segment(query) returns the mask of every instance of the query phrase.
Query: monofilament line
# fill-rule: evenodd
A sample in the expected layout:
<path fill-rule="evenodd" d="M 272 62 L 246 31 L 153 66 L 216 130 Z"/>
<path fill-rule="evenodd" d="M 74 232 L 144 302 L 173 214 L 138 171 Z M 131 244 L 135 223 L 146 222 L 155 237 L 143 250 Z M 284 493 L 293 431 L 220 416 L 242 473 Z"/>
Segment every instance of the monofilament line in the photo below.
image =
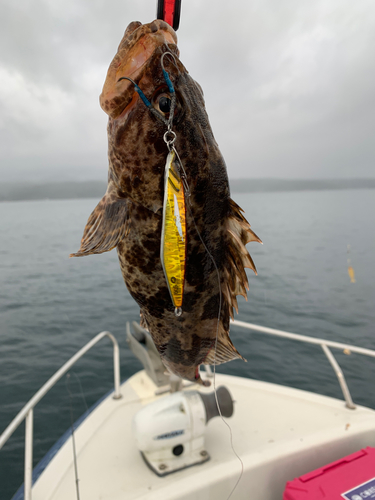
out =
<path fill-rule="evenodd" d="M 239 477 L 227 500 L 229 500 L 237 487 L 242 477 L 244 469 L 244 464 L 234 448 L 232 432 L 230 425 L 225 421 L 221 411 L 217 395 L 216 384 L 216 355 L 218 340 L 218 336 L 222 303 L 222 295 L 219 270 L 213 257 L 203 240 L 197 226 L 191 210 L 190 201 L 190 190 L 187 181 L 187 176 L 180 158 L 174 145 L 176 135 L 172 130 L 173 119 L 176 102 L 175 90 L 171 81 L 168 72 L 164 69 L 163 60 L 165 55 L 171 55 L 177 67 L 175 56 L 171 53 L 167 52 L 162 55 L 161 62 L 164 78 L 171 94 L 171 108 L 168 120 L 158 112 L 153 107 L 136 83 L 128 77 L 123 77 L 118 80 L 126 79 L 131 81 L 135 87 L 135 89 L 144 103 L 152 113 L 155 116 L 163 122 L 168 127 L 167 132 L 175 134 L 173 140 L 168 140 L 167 135 L 164 135 L 164 139 L 170 152 L 172 149 L 175 153 L 183 173 L 183 180 L 188 200 L 188 209 L 198 235 L 215 268 L 218 280 L 219 294 L 219 307 L 216 332 L 214 358 L 214 392 L 216 402 L 221 419 L 228 428 L 230 433 L 230 440 L 232 451 L 240 462 L 241 466 L 241 472 Z M 78 479 L 77 484 L 78 487 Z"/>
<path fill-rule="evenodd" d="M 230 426 L 223 417 L 219 403 L 217 395 L 216 382 L 216 354 L 217 348 L 219 327 L 222 304 L 222 296 L 220 278 L 220 274 L 216 263 L 211 253 L 204 242 L 199 230 L 197 226 L 193 215 L 191 209 L 191 205 L 190 198 L 188 198 L 188 202 L 187 204 L 189 212 L 200 240 L 202 243 L 215 268 L 217 276 L 219 289 L 219 308 L 217 320 L 216 334 L 214 352 L 214 378 L 213 382 L 215 398 L 219 413 L 222 420 L 229 430 L 230 436 L 230 442 L 232 450 L 234 454 L 240 462 L 241 466 L 241 471 L 239 476 L 230 494 L 227 499 L 228 500 L 231 498 L 239 483 L 243 475 L 244 469 L 244 465 L 242 460 L 236 451 L 233 444 L 233 437 L 232 430 Z M 179 161 L 185 177 L 186 182 L 186 175 L 177 151 L 173 148 Z"/>

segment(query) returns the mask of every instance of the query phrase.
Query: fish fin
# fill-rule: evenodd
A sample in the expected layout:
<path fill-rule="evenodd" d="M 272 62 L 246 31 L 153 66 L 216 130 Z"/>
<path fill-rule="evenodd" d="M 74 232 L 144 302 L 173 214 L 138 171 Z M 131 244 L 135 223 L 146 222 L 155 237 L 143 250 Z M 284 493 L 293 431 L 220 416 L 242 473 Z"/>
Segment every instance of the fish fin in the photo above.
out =
<path fill-rule="evenodd" d="M 216 354 L 215 351 L 215 345 L 211 348 L 204 361 L 203 364 L 216 365 L 224 363 L 230 361 L 234 359 L 241 359 L 246 362 L 246 359 L 242 357 L 240 353 L 236 349 L 230 339 L 228 334 L 225 332 L 225 338 L 220 339 L 220 333 L 216 346 Z"/>
<path fill-rule="evenodd" d="M 231 211 L 230 217 L 236 221 L 237 226 L 237 230 L 240 228 L 241 239 L 245 245 L 253 240 L 262 244 L 262 240 L 251 230 L 251 226 L 243 215 L 244 211 L 240 206 L 230 198 L 229 200 Z"/>
<path fill-rule="evenodd" d="M 98 254 L 112 250 L 126 235 L 128 231 L 129 213 L 128 200 L 118 197 L 114 197 L 107 192 L 91 214 L 86 225 L 82 239 L 80 248 L 77 253 L 70 254 L 70 257 L 79 257 L 94 254 Z"/>
<path fill-rule="evenodd" d="M 252 231 L 249 224 L 243 215 L 243 210 L 230 198 L 230 212 L 227 221 L 227 259 L 228 263 L 223 272 L 223 281 L 222 290 L 223 296 L 229 308 L 229 314 L 233 319 L 233 307 L 238 314 L 238 306 L 236 296 L 241 294 L 247 301 L 247 290 L 249 290 L 248 279 L 244 268 L 250 268 L 257 274 L 255 265 L 245 245 L 252 241 L 262 242 L 258 236 Z"/>

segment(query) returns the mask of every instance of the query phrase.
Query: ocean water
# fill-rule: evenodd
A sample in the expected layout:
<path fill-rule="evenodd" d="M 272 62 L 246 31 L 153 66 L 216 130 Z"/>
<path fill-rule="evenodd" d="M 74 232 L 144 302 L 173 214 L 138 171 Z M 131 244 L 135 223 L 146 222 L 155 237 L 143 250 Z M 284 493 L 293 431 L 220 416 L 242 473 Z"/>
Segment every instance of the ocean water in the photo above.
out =
<path fill-rule="evenodd" d="M 141 367 L 130 353 L 125 343 L 125 323 L 139 318 L 139 310 L 123 283 L 115 251 L 97 256 L 69 259 L 68 254 L 77 250 L 86 220 L 98 200 L 83 200 L 0 203 L 0 429 L 1 433 L 15 415 L 49 377 L 75 352 L 100 331 L 109 330 L 118 338 L 121 350 L 121 376 L 124 380 Z M 240 297 L 238 319 L 298 333 L 340 341 L 375 349 L 375 190 L 344 190 L 243 194 L 234 194 L 233 198 L 245 211 L 254 231 L 262 238 L 264 245 L 251 243 L 248 247 L 258 268 L 258 277 L 249 272 L 248 303 Z M 235 345 L 248 362 L 237 361 L 219 366 L 218 371 L 292 386 L 340 398 L 340 388 L 328 362 L 319 346 L 309 346 L 232 327 L 231 335 Z M 38 462 L 70 425 L 70 407 L 76 419 L 112 386 L 111 342 L 104 340 L 74 366 L 69 380 L 64 377 L 36 407 L 34 429 L 34 464 Z M 337 359 L 343 368 L 355 402 L 375 408 L 375 360 L 362 356 L 337 353 Z M 0 452 L 0 500 L 9 500 L 23 481 L 23 448 L 24 430 L 22 424 Z M 348 245 L 357 283 L 351 283 L 347 271 Z"/>

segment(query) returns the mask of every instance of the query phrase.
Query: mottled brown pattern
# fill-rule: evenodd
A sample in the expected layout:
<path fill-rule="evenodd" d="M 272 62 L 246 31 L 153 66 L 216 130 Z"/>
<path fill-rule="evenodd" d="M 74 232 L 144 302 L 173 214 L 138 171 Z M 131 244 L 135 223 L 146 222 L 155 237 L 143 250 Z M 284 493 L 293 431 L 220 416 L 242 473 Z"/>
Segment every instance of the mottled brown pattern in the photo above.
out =
<path fill-rule="evenodd" d="M 202 383 L 197 368 L 202 363 L 219 363 L 240 357 L 229 338 L 229 320 L 237 306 L 236 295 L 240 294 L 246 297 L 247 279 L 244 267 L 256 269 L 244 245 L 251 241 L 260 241 L 250 228 L 239 207 L 231 200 L 225 164 L 211 130 L 206 112 L 201 88 L 190 76 L 178 58 L 177 39 L 173 30 L 163 21 L 157 20 L 147 25 L 136 22 L 130 24 L 109 69 L 100 100 L 102 108 L 109 114 L 108 133 L 109 180 L 107 193 L 89 218 L 77 256 L 107 251 L 116 246 L 124 280 L 132 296 L 141 307 L 141 323 L 148 328 L 165 364 L 170 371 L 186 379 Z M 157 110 L 158 95 L 168 93 L 161 67 L 160 56 L 168 51 L 176 55 L 177 67 L 168 56 L 164 61 L 176 91 L 177 103 L 173 126 L 177 138 L 175 144 L 183 163 L 191 193 L 186 215 L 187 225 L 187 259 L 182 316 L 176 318 L 160 260 L 164 169 L 168 151 L 162 137 L 167 127 L 152 114 L 141 100 L 129 81 L 119 79 L 125 75 L 134 79 Z M 220 299 L 218 276 L 211 258 L 201 241 L 198 232 L 217 265 L 220 277 L 222 305 L 218 322 Z M 213 349 L 218 334 L 217 351 Z"/>

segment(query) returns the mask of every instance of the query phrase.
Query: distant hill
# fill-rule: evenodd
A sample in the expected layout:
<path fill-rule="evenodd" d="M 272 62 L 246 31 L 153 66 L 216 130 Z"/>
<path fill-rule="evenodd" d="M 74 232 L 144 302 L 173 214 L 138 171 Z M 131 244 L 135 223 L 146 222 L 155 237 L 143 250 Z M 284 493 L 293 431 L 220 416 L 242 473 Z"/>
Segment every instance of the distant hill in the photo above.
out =
<path fill-rule="evenodd" d="M 31 200 L 54 199 L 68 199 L 91 198 L 101 198 L 106 192 L 107 183 L 100 181 L 88 181 L 86 182 L 72 182 L 50 183 L 42 184 L 20 183 L 5 183 L 0 185 L 0 201 L 16 201 Z"/>
<path fill-rule="evenodd" d="M 290 179 L 231 179 L 230 182 L 231 192 L 272 192 L 291 191 L 324 190 L 362 189 L 375 189 L 375 178 L 371 179 L 330 179 L 326 180 L 322 179 Z"/>
<path fill-rule="evenodd" d="M 107 183 L 102 181 L 89 181 L 85 182 L 69 182 L 38 184 L 26 183 L 4 183 L 0 185 L 0 201 L 20 201 L 27 200 L 60 199 L 100 198 L 105 194 Z M 230 179 L 231 193 L 272 192 L 317 190 L 367 189 L 375 189 L 375 178 L 370 179 L 355 179 L 309 180 L 297 179 L 293 180 L 281 179 Z"/>

